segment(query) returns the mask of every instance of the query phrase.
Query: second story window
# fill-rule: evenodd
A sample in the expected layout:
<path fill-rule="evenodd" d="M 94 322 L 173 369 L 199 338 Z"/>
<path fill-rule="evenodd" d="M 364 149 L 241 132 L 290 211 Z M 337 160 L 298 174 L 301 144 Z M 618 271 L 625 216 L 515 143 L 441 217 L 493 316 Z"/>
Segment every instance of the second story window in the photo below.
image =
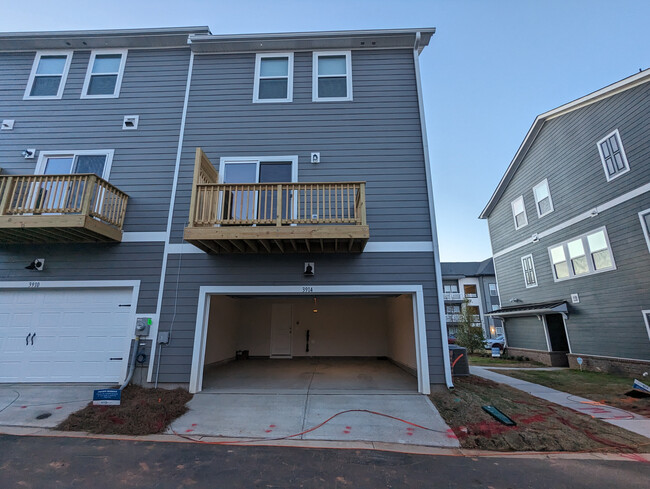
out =
<path fill-rule="evenodd" d="M 464 293 L 465 297 L 470 298 L 476 298 L 478 297 L 477 292 L 477 288 L 475 284 L 466 284 L 462 287 L 464 287 Z"/>
<path fill-rule="evenodd" d="M 32 68 L 32 69 L 23 99 L 61 99 L 63 94 L 64 88 L 70 65 L 72 56 L 72 51 L 50 51 L 37 53 Z"/>
<path fill-rule="evenodd" d="M 524 202 L 523 196 L 519 196 L 518 198 L 511 203 L 512 211 L 516 230 L 528 225 Z"/>
<path fill-rule="evenodd" d="M 492 283 L 490 283 L 489 285 L 488 283 L 490 297 L 491 296 L 494 297 L 498 296 L 498 293 L 496 284 Z"/>
<path fill-rule="evenodd" d="M 293 53 L 270 53 L 268 54 L 257 54 L 256 59 L 253 102 L 291 102 L 293 94 Z"/>
<path fill-rule="evenodd" d="M 115 98 L 119 97 L 120 90 L 127 54 L 127 50 L 101 50 L 99 51 L 93 51 L 90 57 L 89 63 L 82 91 L 81 98 Z"/>
<path fill-rule="evenodd" d="M 523 273 L 524 273 L 525 283 L 526 288 L 537 287 L 537 282 L 532 253 L 521 258 Z"/>
<path fill-rule="evenodd" d="M 639 213 L 639 216 L 641 223 L 642 228 L 645 238 L 649 250 L 650 252 L 650 209 L 647 209 Z"/>
<path fill-rule="evenodd" d="M 541 182 L 533 187 L 533 191 L 535 199 L 537 213 L 540 218 L 550 213 L 554 210 L 549 189 L 548 181 L 549 180 L 545 179 Z"/>
<path fill-rule="evenodd" d="M 614 261 L 605 228 L 598 229 L 549 248 L 549 253 L 553 267 L 554 279 L 558 281 L 615 269 Z"/>
<path fill-rule="evenodd" d="M 313 101 L 343 101 L 352 100 L 351 51 L 344 51 L 340 52 L 313 52 L 313 66 L 312 81 L 313 92 L 312 97 Z"/>
<path fill-rule="evenodd" d="M 456 284 L 445 284 L 444 287 L 444 292 L 447 293 L 458 293 L 458 285 Z"/>
<path fill-rule="evenodd" d="M 629 165 L 624 150 L 618 130 L 615 130 L 597 143 L 601 159 L 608 182 L 629 171 Z"/>

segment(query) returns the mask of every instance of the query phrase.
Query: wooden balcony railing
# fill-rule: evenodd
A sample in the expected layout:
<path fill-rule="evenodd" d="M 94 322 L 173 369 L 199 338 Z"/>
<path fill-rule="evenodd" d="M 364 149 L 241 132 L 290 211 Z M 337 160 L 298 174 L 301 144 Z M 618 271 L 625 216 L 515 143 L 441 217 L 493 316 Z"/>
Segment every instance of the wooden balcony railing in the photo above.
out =
<path fill-rule="evenodd" d="M 95 174 L 68 174 L 66 175 L 18 175 L 0 176 L 0 242 L 9 243 L 19 243 L 34 242 L 40 243 L 73 242 L 121 241 L 123 224 L 128 198 L 126 194 Z"/>
<path fill-rule="evenodd" d="M 366 215 L 365 182 L 299 182 L 232 184 L 216 183 L 218 175 L 214 169 L 205 168 L 209 161 L 199 148 L 196 159 L 189 220 L 189 225 L 185 230 L 185 239 L 206 251 L 218 253 L 233 252 L 339 252 L 362 251 L 369 236 Z"/>

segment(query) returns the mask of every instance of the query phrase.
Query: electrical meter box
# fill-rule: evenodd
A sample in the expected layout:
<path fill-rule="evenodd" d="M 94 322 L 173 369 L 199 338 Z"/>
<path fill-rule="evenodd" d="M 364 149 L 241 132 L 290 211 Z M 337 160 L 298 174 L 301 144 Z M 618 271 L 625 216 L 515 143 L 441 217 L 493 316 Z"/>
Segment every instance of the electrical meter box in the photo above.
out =
<path fill-rule="evenodd" d="M 148 317 L 137 317 L 136 322 L 135 334 L 138 336 L 149 336 L 150 329 L 152 322 L 152 318 Z"/>

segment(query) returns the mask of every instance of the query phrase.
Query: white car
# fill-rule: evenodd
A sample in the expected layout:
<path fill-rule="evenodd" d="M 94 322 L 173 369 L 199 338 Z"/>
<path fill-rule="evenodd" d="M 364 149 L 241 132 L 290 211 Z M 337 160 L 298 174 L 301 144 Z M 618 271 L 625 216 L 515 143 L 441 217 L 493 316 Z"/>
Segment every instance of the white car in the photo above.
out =
<path fill-rule="evenodd" d="M 494 338 L 487 339 L 484 343 L 485 348 L 489 350 L 490 350 L 494 347 L 498 347 L 501 350 L 503 350 L 505 345 L 505 336 L 501 335 Z"/>

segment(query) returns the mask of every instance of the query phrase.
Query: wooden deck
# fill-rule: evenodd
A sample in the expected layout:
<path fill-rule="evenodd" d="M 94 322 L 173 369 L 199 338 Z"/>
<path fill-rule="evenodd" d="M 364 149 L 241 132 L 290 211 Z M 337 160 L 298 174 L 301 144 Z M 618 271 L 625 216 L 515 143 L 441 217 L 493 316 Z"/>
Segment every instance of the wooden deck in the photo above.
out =
<path fill-rule="evenodd" d="M 362 252 L 369 237 L 369 228 L 366 221 L 365 182 L 299 182 L 232 184 L 218 183 L 218 173 L 199 147 L 196 156 L 193 186 L 190 209 L 189 226 L 185 228 L 184 239 L 208 253 L 357 253 Z"/>
<path fill-rule="evenodd" d="M 0 176 L 0 244 L 98 242 L 120 242 L 122 238 L 122 231 L 128 196 L 106 181 L 93 174 L 75 174 L 71 175 L 18 175 Z"/>

